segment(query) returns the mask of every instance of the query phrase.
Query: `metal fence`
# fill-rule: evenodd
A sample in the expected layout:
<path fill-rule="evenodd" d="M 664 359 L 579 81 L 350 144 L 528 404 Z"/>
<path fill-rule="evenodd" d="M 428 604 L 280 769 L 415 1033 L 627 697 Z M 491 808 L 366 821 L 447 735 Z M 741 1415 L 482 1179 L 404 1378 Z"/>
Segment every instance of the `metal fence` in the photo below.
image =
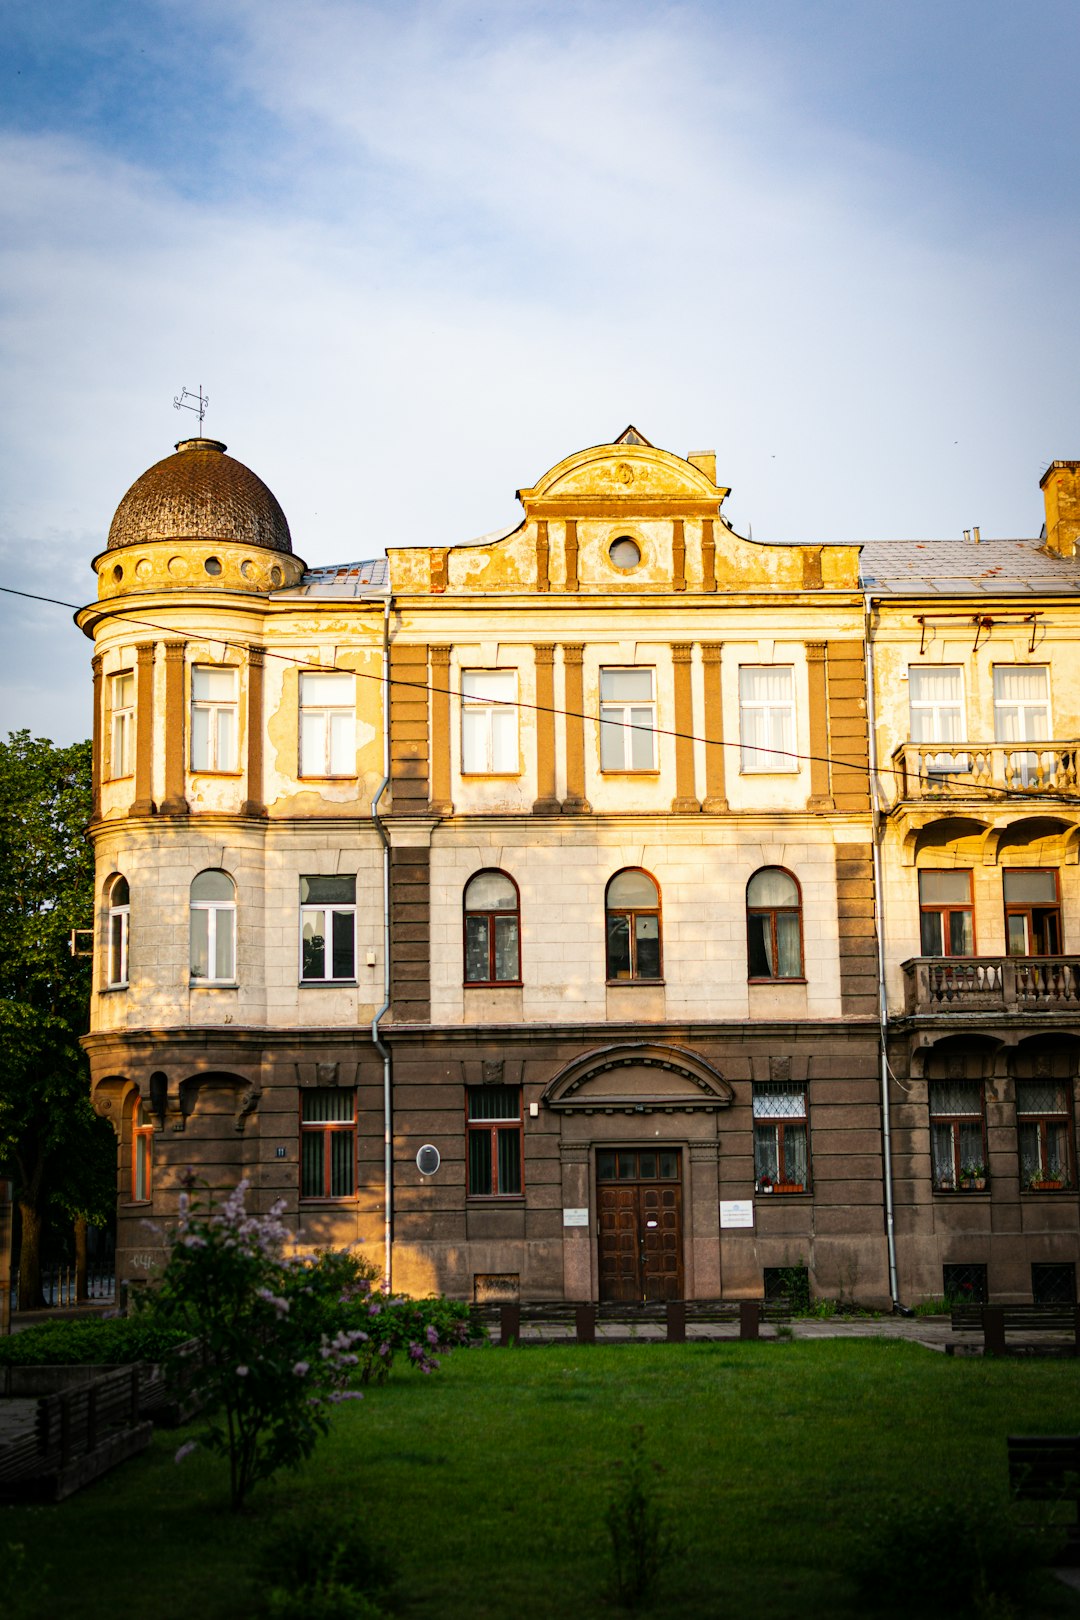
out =
<path fill-rule="evenodd" d="M 72 1262 L 60 1262 L 43 1265 L 41 1273 L 42 1291 L 46 1306 L 68 1306 L 78 1304 L 76 1270 Z M 101 1261 L 90 1261 L 87 1266 L 85 1299 L 104 1302 L 115 1298 L 115 1278 L 112 1258 Z M 19 1273 L 16 1269 L 12 1275 L 12 1309 L 17 1308 Z"/>

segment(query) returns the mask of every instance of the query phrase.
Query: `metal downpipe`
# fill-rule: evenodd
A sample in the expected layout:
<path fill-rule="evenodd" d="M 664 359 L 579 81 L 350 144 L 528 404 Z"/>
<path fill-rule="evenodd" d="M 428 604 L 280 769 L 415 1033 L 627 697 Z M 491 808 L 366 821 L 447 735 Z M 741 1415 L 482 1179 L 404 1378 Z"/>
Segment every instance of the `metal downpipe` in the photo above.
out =
<path fill-rule="evenodd" d="M 379 1026 L 391 1003 L 390 851 L 390 842 L 377 808 L 390 780 L 390 678 L 389 671 L 390 625 L 393 597 L 389 594 L 384 605 L 383 632 L 383 778 L 372 800 L 371 817 L 381 840 L 383 851 L 382 907 L 383 911 L 383 1002 L 371 1021 L 371 1038 L 383 1061 L 384 1155 L 384 1268 L 387 1292 L 392 1290 L 393 1191 L 393 1131 L 391 1050 L 381 1038 Z"/>

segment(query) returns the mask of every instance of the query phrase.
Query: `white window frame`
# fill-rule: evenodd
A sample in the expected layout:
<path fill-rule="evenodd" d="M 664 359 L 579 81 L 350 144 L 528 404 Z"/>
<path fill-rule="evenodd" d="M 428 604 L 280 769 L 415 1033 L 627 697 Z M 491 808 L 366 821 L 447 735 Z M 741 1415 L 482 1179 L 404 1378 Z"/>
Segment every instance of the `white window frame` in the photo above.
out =
<path fill-rule="evenodd" d="M 1005 663 L 992 665 L 995 741 L 1011 746 L 1033 741 L 1048 741 L 1053 737 L 1049 665 Z M 1029 674 L 1037 672 L 1042 675 L 1044 697 L 1038 701 L 1026 698 L 1008 699 L 998 696 L 999 676 L 1016 670 Z M 1019 737 L 1011 738 L 1005 736 L 1001 717 L 1005 710 L 1015 710 L 1021 720 Z M 1045 721 L 1042 729 L 1033 730 L 1028 721 L 1028 714 L 1036 709 L 1045 711 Z"/>
<path fill-rule="evenodd" d="M 740 774 L 798 774 L 800 762 L 796 757 L 798 731 L 794 664 L 755 664 L 739 665 Z M 782 698 L 762 698 L 747 694 L 748 677 L 763 671 L 787 677 L 788 695 Z M 752 716 L 762 721 L 762 739 L 756 743 L 747 741 L 748 721 Z"/>
<path fill-rule="evenodd" d="M 518 727 L 518 671 L 514 669 L 461 670 L 461 775 L 498 776 L 517 776 L 521 769 Z"/>
<path fill-rule="evenodd" d="M 109 684 L 111 724 L 109 774 L 111 779 L 126 777 L 134 774 L 135 673 L 127 670 L 111 675 Z M 127 699 L 129 694 L 129 701 L 118 701 L 122 698 Z"/>
<path fill-rule="evenodd" d="M 196 985 L 235 985 L 237 981 L 237 951 L 235 881 L 229 874 L 216 869 L 207 869 L 228 877 L 233 886 L 233 900 L 216 899 L 200 900 L 189 898 L 191 936 L 189 961 L 191 984 Z M 214 970 L 205 975 L 196 973 L 194 967 L 195 945 L 195 918 L 197 914 L 207 916 L 207 965 L 212 969 L 217 968 L 219 936 L 223 928 L 228 927 L 230 938 L 231 974 L 219 976 Z M 192 888 L 197 878 L 206 874 L 200 872 L 193 881 Z"/>
<path fill-rule="evenodd" d="M 191 712 L 190 767 L 193 772 L 216 774 L 236 774 L 238 769 L 238 670 L 236 666 L 193 664 L 191 674 Z M 227 699 L 220 696 L 200 695 L 198 689 L 203 677 L 229 676 L 231 684 L 231 696 Z"/>
<path fill-rule="evenodd" d="M 301 671 L 299 687 L 299 773 L 301 777 L 328 778 L 354 778 L 356 774 L 356 723 L 355 676 L 347 672 L 333 671 Z M 347 694 L 347 701 L 328 701 L 335 692 Z"/>
<path fill-rule="evenodd" d="M 114 904 L 112 897 L 118 884 L 125 880 L 119 873 L 109 884 L 109 896 L 107 916 L 106 983 L 108 988 L 127 988 L 129 980 L 129 952 L 130 900 L 119 905 Z M 117 965 L 117 973 L 113 973 L 114 961 Z"/>
<path fill-rule="evenodd" d="M 928 665 L 923 664 L 908 666 L 909 729 L 910 740 L 917 744 L 958 743 L 966 741 L 966 699 L 964 666 L 959 664 Z M 954 672 L 958 678 L 958 698 L 948 700 L 915 698 L 914 691 L 920 676 L 924 674 L 943 676 L 947 672 Z M 954 714 L 958 717 L 957 736 L 950 735 L 951 726 L 942 723 L 945 716 Z M 929 722 L 925 727 L 915 724 L 917 715 Z"/>
<path fill-rule="evenodd" d="M 298 975 L 301 985 L 346 984 L 357 982 L 357 938 L 355 888 L 356 879 L 354 874 L 334 874 L 335 877 L 353 877 L 353 902 L 337 901 L 304 902 L 301 898 L 300 915 Z M 352 964 L 349 972 L 335 975 L 333 971 L 334 939 L 333 919 L 337 916 L 351 917 Z M 305 975 L 304 950 L 305 922 L 321 917 L 321 936 L 323 940 L 323 960 L 324 972 L 321 976 Z M 310 874 L 300 880 L 318 879 L 319 874 Z"/>
<path fill-rule="evenodd" d="M 653 774 L 658 771 L 656 673 L 655 666 L 602 666 L 599 671 L 600 715 L 599 747 L 601 772 L 619 774 Z M 651 695 L 647 698 L 618 696 L 612 689 L 615 678 L 624 674 L 648 676 Z"/>

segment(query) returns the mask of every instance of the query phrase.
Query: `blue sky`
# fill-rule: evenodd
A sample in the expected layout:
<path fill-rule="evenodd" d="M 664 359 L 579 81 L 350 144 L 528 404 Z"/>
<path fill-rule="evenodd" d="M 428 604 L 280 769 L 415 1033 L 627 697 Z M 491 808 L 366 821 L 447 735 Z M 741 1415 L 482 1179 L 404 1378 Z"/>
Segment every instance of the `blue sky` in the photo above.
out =
<path fill-rule="evenodd" d="M 516 518 L 515 492 L 573 449 L 613 436 L 631 419 L 655 442 L 680 452 L 715 447 L 732 522 L 762 539 L 846 539 L 1038 532 L 1040 473 L 1053 456 L 1080 457 L 1075 281 L 1080 229 L 1073 201 L 1079 116 L 1074 85 L 1080 6 L 819 0 L 676 4 L 597 0 L 566 4 L 241 0 L 52 0 L 1 6 L 6 44 L 0 68 L 0 347 L 6 419 L 0 441 L 0 582 L 81 602 L 93 592 L 89 565 L 124 489 L 192 426 L 171 408 L 175 393 L 203 382 L 212 400 L 206 428 L 265 478 L 285 506 L 298 552 L 312 563 L 376 555 L 388 544 L 463 540 Z M 89 732 L 88 648 L 64 612 L 1 600 L 0 724 L 69 739 Z"/>

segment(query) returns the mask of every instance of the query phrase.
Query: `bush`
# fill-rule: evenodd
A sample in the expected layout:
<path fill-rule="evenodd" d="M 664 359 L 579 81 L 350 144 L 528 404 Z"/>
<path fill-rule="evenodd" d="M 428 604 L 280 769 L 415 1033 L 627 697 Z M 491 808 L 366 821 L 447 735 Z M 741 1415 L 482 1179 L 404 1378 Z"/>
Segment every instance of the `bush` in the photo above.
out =
<path fill-rule="evenodd" d="M 188 1336 L 183 1329 L 146 1316 L 136 1316 L 131 1318 L 103 1318 L 80 1321 L 60 1321 L 33 1327 L 0 1341 L 0 1365 L 116 1365 L 142 1361 L 159 1362 Z"/>
<path fill-rule="evenodd" d="M 390 1591 L 394 1573 L 385 1558 L 372 1548 L 350 1517 L 332 1516 L 310 1521 L 298 1521 L 277 1530 L 264 1555 L 263 1572 L 267 1592 L 266 1611 L 271 1620 L 383 1620 L 385 1612 L 378 1601 Z"/>

